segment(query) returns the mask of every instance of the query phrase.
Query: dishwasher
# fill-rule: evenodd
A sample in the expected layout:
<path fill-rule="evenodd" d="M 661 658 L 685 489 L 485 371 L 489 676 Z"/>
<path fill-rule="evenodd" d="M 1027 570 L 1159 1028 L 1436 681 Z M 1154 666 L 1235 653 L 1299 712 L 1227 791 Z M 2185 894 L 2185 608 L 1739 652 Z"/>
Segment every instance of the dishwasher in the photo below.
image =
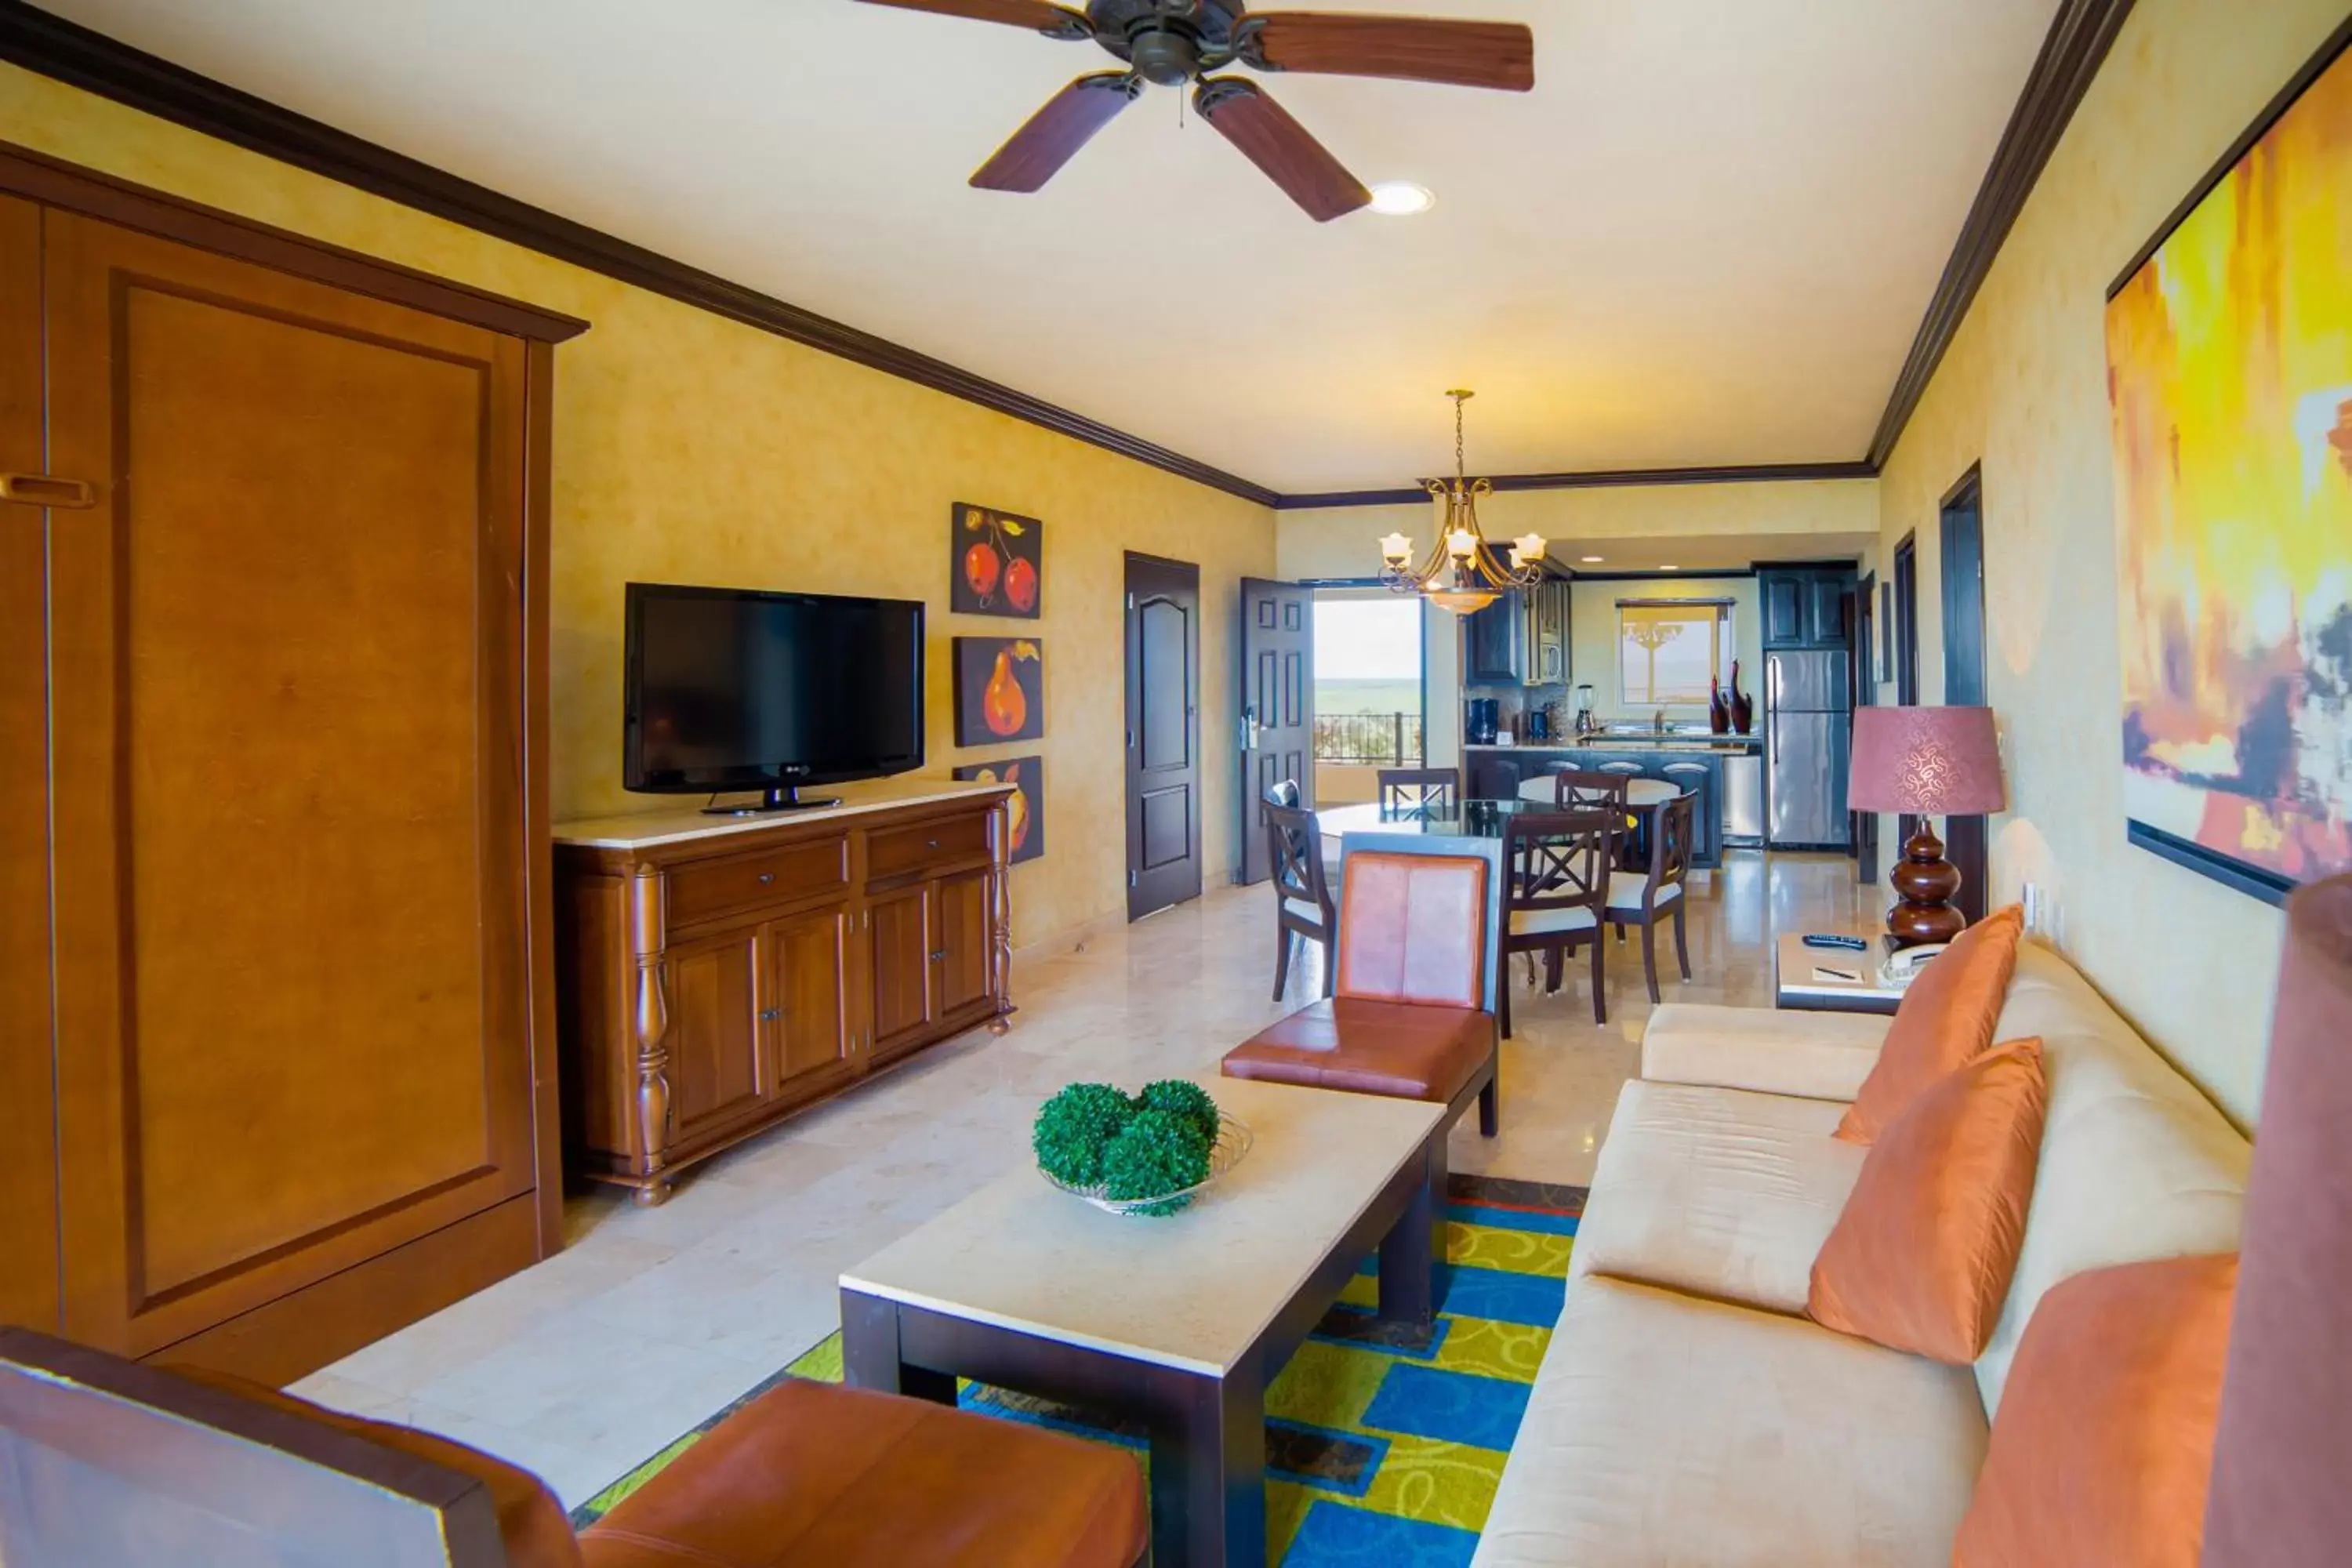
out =
<path fill-rule="evenodd" d="M 1752 751 L 1725 756 L 1722 764 L 1721 841 L 1727 845 L 1760 846 L 1763 835 L 1763 766 L 1761 755 Z"/>

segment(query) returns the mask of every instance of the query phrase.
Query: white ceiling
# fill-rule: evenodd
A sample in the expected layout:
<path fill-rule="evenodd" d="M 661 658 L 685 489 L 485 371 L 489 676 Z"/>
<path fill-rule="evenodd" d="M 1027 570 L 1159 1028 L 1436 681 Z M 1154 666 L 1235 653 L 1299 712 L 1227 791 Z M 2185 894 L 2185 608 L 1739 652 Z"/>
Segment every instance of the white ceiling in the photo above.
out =
<path fill-rule="evenodd" d="M 1429 216 L 1312 223 L 1166 89 L 1151 89 L 1034 197 L 969 190 L 967 174 L 1062 83 L 1113 64 L 1099 49 L 994 26 L 824 0 L 46 0 L 58 14 L 405 153 L 1288 492 L 1392 485 L 1452 466 L 1448 386 L 1469 385 L 1472 470 L 1513 472 L 1852 459 L 1861 456 L 2056 5 L 2056 0 L 1321 0 L 1314 7 L 1527 20 L 1536 31 L 1538 88 L 1527 96 L 1397 82 L 1268 75 L 1258 79 L 1363 180 L 1415 179 L 1439 195 Z"/>

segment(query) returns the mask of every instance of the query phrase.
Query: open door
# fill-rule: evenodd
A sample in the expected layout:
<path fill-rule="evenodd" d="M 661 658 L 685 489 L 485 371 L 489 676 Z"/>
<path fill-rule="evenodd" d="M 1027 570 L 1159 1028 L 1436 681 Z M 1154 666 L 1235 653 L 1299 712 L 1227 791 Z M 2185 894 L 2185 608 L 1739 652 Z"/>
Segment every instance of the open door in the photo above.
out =
<path fill-rule="evenodd" d="M 1200 604 L 1198 566 L 1130 552 L 1126 557 L 1127 793 L 1127 849 L 1130 921 L 1200 894 L 1202 889 L 1200 742 L 1197 701 Z"/>
<path fill-rule="evenodd" d="M 1266 792 L 1286 778 L 1297 782 L 1301 805 L 1311 808 L 1315 800 L 1313 739 L 1313 591 L 1295 584 L 1246 578 L 1242 581 L 1240 732 L 1241 883 L 1255 884 L 1272 874 L 1262 806 Z"/>
<path fill-rule="evenodd" d="M 1879 626 L 1874 574 L 1864 574 L 1854 590 L 1852 611 L 1844 617 L 1849 632 L 1849 667 L 1852 688 L 1851 707 L 1855 709 L 1876 704 L 1879 667 Z M 1879 876 L 1879 816 L 1875 812 L 1853 811 L 1849 839 L 1856 860 L 1856 879 L 1864 885 L 1875 885 Z"/>
<path fill-rule="evenodd" d="M 1953 706 L 1982 706 L 1987 703 L 1982 530 L 1979 471 L 1973 466 L 1945 499 L 1940 508 L 1941 568 L 1945 676 L 1944 703 Z M 1988 910 L 1989 825 L 1984 815 L 1955 816 L 1945 818 L 1946 858 L 1962 873 L 1962 883 L 1953 901 L 1971 923 L 1982 920 Z"/>

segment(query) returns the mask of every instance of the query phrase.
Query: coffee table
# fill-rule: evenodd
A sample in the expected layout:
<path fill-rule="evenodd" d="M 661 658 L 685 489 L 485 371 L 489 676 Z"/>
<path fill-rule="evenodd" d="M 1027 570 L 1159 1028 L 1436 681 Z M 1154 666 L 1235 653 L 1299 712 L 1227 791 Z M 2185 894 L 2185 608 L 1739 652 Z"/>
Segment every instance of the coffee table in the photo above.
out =
<path fill-rule="evenodd" d="M 1334 1302 L 1366 1255 L 1379 1249 L 1380 1314 L 1407 1343 L 1424 1342 L 1433 1320 L 1432 1241 L 1444 1169 L 1441 1104 L 1205 1076 L 1201 1083 L 1255 1135 L 1251 1154 L 1187 1212 L 1162 1219 L 1111 1215 L 1053 1188 L 1030 1166 L 1010 1172 L 840 1277 L 845 1379 L 853 1384 L 953 1403 L 959 1375 L 1139 1420 L 1150 1433 L 1153 1560 L 1159 1568 L 1264 1563 L 1264 1389 Z"/>

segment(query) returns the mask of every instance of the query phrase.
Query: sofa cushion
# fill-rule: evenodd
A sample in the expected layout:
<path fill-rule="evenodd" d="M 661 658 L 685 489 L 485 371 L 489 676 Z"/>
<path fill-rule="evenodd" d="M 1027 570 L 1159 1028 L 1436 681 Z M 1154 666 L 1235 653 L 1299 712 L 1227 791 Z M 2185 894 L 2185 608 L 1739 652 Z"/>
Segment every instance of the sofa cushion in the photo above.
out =
<path fill-rule="evenodd" d="M 1851 1102 L 1874 1064 L 1891 1021 L 1885 1016 L 1667 1002 L 1653 1010 L 1642 1037 L 1642 1077 L 1657 1081 L 1707 1085 L 1840 1101 Z"/>
<path fill-rule="evenodd" d="M 1662 1564 L 1754 1568 L 1833 1563 L 1868 1568 L 1943 1568 L 1986 1444 L 1985 1422 L 1967 1371 L 1886 1351 L 1808 1322 L 1593 1275 L 1573 1280 L 1473 1562 L 1475 1568 L 1656 1568 Z"/>
<path fill-rule="evenodd" d="M 1971 1363 L 1982 1351 L 2006 1296 L 2025 1226 L 2046 1099 L 2038 1039 L 2000 1044 L 1916 1096 L 1881 1130 L 1840 1218 L 1812 1266 L 1808 1314 L 1826 1327 L 1957 1365 Z"/>
<path fill-rule="evenodd" d="M 1320 1000 L 1277 1021 L 1224 1056 L 1223 1076 L 1444 1102 L 1454 1098 L 1496 1050 L 1494 1015 L 1468 1007 L 1423 1005 L 1342 997 Z"/>
<path fill-rule="evenodd" d="M 1133 1457 L 1115 1447 L 920 1401 L 793 1378 L 739 1409 L 582 1534 L 580 1548 L 589 1568 L 1130 1568 L 1143 1554 L 1149 1524 L 1140 1472 Z"/>
<path fill-rule="evenodd" d="M 1790 1314 L 1804 1312 L 1811 1262 L 1834 1225 L 1869 1152 L 1830 1137 L 1843 1107 L 1827 1101 L 1636 1079 L 1625 1085 L 1604 1142 L 1570 1261 L 1571 1275 L 1603 1273 Z"/>
<path fill-rule="evenodd" d="M 1969 927 L 1922 971 L 1904 994 L 1877 1060 L 1836 1132 L 1840 1138 L 1867 1144 L 1912 1099 L 2001 1039 L 2016 1037 L 2013 1034 L 1996 1035 L 1996 1025 L 2013 968 L 2022 924 L 2021 909 L 2012 905 Z"/>
<path fill-rule="evenodd" d="M 1959 1568 L 2030 1568 L 2051 1563 L 2132 1564 L 2136 1568 L 2196 1568 L 2200 1554 L 2238 1265 L 2236 1254 L 2221 1254 L 2128 1265 L 2081 1274 L 2048 1293 L 2023 1339 L 1954 1558 Z"/>
<path fill-rule="evenodd" d="M 2044 1292 L 2062 1280 L 2089 1269 L 2158 1258 L 2237 1249 L 2251 1145 L 2194 1087 L 2157 1055 L 2063 957 L 2034 943 L 2023 943 L 1998 1028 L 2001 1038 L 2041 1037 L 2049 1100 L 2027 1229 L 2003 1311 L 1977 1369 L 1987 1411 L 1996 1411 L 2008 1368 L 2032 1312 Z"/>

